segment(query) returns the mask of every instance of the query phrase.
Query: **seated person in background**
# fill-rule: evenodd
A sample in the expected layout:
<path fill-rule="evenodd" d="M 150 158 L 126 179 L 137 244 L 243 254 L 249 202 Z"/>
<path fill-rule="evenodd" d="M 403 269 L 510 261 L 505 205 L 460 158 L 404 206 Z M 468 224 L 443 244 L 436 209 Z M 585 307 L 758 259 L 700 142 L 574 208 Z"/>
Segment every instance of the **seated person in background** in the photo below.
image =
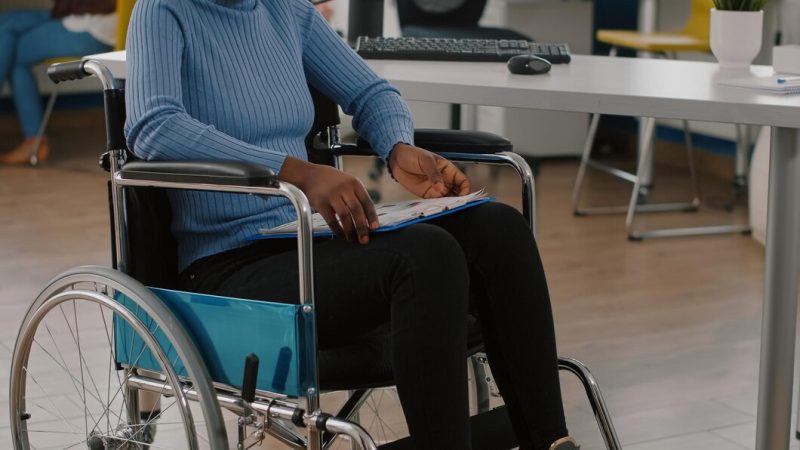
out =
<path fill-rule="evenodd" d="M 41 99 L 33 72 L 32 67 L 46 59 L 65 56 L 79 57 L 88 54 L 110 51 L 114 43 L 116 23 L 116 0 L 56 0 L 52 11 L 38 10 L 18 10 L 0 14 L 0 87 L 9 80 L 14 102 L 20 122 L 24 139 L 18 146 L 11 150 L 0 148 L 0 163 L 14 164 L 27 162 L 33 144 L 41 126 L 43 112 Z M 49 142 L 43 138 L 39 152 L 39 160 L 46 160 L 49 154 Z"/>
<path fill-rule="evenodd" d="M 559 384 L 554 326 L 545 275 L 530 227 L 515 209 L 499 203 L 489 203 L 389 233 L 370 235 L 369 230 L 380 225 L 369 197 L 359 180 L 334 168 L 308 162 L 304 139 L 315 117 L 308 84 L 334 100 L 354 117 L 353 125 L 387 163 L 396 181 L 419 197 L 463 195 L 471 191 L 468 179 L 449 161 L 413 145 L 413 125 L 408 108 L 396 89 L 380 78 L 342 41 L 307 0 L 138 0 L 133 14 L 128 38 L 127 143 L 139 157 L 149 160 L 217 159 L 250 161 L 271 167 L 280 179 L 298 186 L 339 237 L 314 243 L 317 330 L 321 346 L 341 346 L 385 323 L 390 323 L 394 373 L 401 402 L 416 449 L 470 450 L 466 361 L 467 313 L 471 307 L 478 315 L 491 365 L 523 450 L 571 450 L 579 448 L 567 434 Z M 182 288 L 191 291 L 245 298 L 299 303 L 295 241 L 288 239 L 270 239 L 248 244 L 244 237 L 296 219 L 289 201 L 221 193 L 169 191 L 173 215 L 172 230 L 178 241 Z"/>
<path fill-rule="evenodd" d="M 316 5 L 317 10 L 322 16 L 326 21 L 330 23 L 332 18 L 334 14 L 334 10 L 331 2 L 328 2 Z"/>

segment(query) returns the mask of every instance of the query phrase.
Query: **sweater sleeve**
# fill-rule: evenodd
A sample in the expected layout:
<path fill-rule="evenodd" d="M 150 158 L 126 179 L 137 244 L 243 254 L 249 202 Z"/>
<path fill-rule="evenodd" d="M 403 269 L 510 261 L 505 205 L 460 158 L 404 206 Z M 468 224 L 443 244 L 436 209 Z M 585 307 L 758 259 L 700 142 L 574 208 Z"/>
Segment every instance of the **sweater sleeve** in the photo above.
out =
<path fill-rule="evenodd" d="M 245 160 L 265 165 L 278 174 L 287 154 L 249 144 L 220 131 L 213 126 L 196 120 L 187 113 L 182 101 L 182 58 L 186 38 L 176 14 L 170 7 L 168 0 L 139 0 L 136 5 L 131 21 L 127 43 L 128 78 L 127 83 L 127 119 L 125 128 L 128 145 L 139 157 L 148 160 L 174 160 L 197 159 L 226 160 Z"/>
<path fill-rule="evenodd" d="M 327 23 L 307 0 L 290 0 L 295 8 L 301 26 L 304 67 L 309 83 L 341 106 L 347 115 L 353 115 L 353 125 L 357 132 L 370 143 L 377 154 L 385 159 L 395 144 L 400 142 L 413 144 L 414 126 L 409 110 L 398 90 L 376 74 L 344 41 Z"/>

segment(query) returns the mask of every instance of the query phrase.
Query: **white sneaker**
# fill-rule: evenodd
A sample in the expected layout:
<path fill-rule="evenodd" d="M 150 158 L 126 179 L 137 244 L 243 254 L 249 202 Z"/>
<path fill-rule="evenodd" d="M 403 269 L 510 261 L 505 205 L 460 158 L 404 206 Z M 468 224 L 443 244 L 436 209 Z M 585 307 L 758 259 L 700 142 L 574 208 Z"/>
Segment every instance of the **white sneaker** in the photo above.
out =
<path fill-rule="evenodd" d="M 550 446 L 549 450 L 580 450 L 580 446 L 577 443 L 575 439 L 569 436 L 561 438 L 556 441 Z"/>

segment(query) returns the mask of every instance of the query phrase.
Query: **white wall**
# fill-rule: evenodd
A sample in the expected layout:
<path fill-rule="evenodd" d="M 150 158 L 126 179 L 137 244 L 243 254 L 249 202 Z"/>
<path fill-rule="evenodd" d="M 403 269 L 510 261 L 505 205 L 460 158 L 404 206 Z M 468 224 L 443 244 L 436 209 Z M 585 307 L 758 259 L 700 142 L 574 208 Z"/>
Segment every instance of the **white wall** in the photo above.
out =
<path fill-rule="evenodd" d="M 588 114 L 559 112 L 538 111 L 523 109 L 509 109 L 491 108 L 500 111 L 494 114 L 494 121 L 487 123 L 487 114 L 480 115 L 478 127 L 507 136 L 514 144 L 516 152 L 527 155 L 542 156 L 572 156 L 579 155 L 583 148 L 589 118 Z M 535 40 L 543 42 L 563 42 L 568 43 L 573 54 L 590 54 L 592 45 L 592 27 L 593 3 L 583 0 L 507 0 L 495 2 L 498 9 L 502 8 L 504 16 L 499 25 L 508 27 L 531 36 Z M 501 126 L 497 128 L 497 122 L 502 122 Z"/>

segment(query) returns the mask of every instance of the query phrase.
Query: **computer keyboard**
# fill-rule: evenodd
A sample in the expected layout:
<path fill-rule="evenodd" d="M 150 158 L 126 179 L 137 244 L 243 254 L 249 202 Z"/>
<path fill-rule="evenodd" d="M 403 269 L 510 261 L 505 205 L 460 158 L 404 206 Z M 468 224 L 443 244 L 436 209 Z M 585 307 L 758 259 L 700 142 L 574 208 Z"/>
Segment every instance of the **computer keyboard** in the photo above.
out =
<path fill-rule="evenodd" d="M 448 61 L 504 62 L 517 55 L 525 55 L 532 54 L 545 59 L 554 64 L 569 63 L 571 59 L 570 51 L 567 44 L 541 43 L 516 40 L 468 39 L 434 38 L 417 38 L 403 37 L 399 38 L 379 37 L 366 37 L 362 36 L 357 39 L 355 46 L 355 51 L 365 59 L 394 59 Z"/>

